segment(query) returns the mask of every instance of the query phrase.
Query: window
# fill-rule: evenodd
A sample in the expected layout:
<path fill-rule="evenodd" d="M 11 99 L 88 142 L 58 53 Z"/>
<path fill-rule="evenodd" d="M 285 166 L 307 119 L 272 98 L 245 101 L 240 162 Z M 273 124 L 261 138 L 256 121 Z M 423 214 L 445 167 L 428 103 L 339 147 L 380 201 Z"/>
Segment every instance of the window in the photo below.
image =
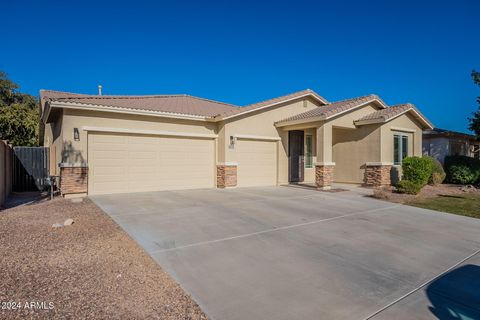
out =
<path fill-rule="evenodd" d="M 397 165 L 401 165 L 404 158 L 408 156 L 408 136 L 399 134 L 395 134 L 394 137 L 394 164 Z"/>
<path fill-rule="evenodd" d="M 305 138 L 305 168 L 313 168 L 313 140 L 312 135 L 306 135 Z"/>

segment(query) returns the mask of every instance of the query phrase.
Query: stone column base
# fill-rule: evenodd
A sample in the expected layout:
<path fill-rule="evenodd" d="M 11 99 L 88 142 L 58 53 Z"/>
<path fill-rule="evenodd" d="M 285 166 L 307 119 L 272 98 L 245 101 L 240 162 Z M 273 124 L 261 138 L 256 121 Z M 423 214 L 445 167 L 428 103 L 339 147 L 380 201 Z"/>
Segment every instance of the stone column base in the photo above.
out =
<path fill-rule="evenodd" d="M 62 196 L 66 197 L 70 197 L 76 194 L 81 195 L 86 195 L 88 191 L 88 168 L 86 165 L 60 164 L 60 188 Z"/>
<path fill-rule="evenodd" d="M 315 169 L 315 173 L 316 183 L 317 189 L 326 190 L 331 189 L 331 186 L 333 182 L 334 167 L 335 165 L 334 163 L 330 163 L 328 164 L 316 164 Z"/>
<path fill-rule="evenodd" d="M 237 164 L 227 163 L 223 164 L 218 164 L 217 167 L 217 188 L 222 188 L 233 187 L 237 186 Z"/>
<path fill-rule="evenodd" d="M 391 172 L 392 164 L 374 163 L 367 163 L 366 166 L 365 171 L 364 184 L 367 186 L 373 186 L 375 187 L 389 185 L 391 184 Z"/>

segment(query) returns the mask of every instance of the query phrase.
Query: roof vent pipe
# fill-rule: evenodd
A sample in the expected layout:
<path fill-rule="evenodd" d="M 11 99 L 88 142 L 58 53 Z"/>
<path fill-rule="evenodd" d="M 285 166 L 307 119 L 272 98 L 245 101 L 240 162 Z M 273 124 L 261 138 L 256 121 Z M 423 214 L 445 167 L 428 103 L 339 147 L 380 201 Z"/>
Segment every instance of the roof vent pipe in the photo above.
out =
<path fill-rule="evenodd" d="M 102 93 L 102 85 L 98 85 L 98 95 L 100 95 L 101 97 Z"/>

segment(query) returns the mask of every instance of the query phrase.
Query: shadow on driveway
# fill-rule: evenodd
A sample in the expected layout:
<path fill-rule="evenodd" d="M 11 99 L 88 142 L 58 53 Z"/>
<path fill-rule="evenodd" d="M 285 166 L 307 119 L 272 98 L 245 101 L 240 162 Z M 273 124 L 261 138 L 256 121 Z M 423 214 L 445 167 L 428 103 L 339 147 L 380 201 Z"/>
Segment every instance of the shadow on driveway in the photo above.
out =
<path fill-rule="evenodd" d="M 442 276 L 430 284 L 426 289 L 426 294 L 432 305 L 429 309 L 437 318 L 442 320 L 459 319 L 480 319 L 480 266 L 469 264 L 455 269 Z"/>

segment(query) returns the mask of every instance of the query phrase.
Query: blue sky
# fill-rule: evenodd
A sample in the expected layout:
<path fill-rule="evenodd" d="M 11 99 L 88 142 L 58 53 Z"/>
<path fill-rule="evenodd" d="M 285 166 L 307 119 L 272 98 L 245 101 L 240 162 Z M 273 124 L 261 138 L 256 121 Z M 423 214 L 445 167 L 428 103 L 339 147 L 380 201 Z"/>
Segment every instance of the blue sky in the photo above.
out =
<path fill-rule="evenodd" d="M 480 1 L 471 0 L 443 1 L 264 1 L 114 1 L 7 1 L 3 0 L 0 12 L 0 26 L 4 31 L 0 53 L 0 69 L 6 71 L 13 80 L 20 84 L 23 91 L 37 95 L 41 88 L 84 93 L 96 93 L 98 83 L 103 85 L 105 94 L 161 94 L 184 93 L 243 105 L 308 88 L 333 101 L 373 93 L 378 94 L 389 104 L 412 102 L 438 127 L 467 132 L 467 118 L 477 107 L 475 100 L 480 91 L 470 80 L 471 69 L 480 70 L 480 49 L 478 17 Z"/>

